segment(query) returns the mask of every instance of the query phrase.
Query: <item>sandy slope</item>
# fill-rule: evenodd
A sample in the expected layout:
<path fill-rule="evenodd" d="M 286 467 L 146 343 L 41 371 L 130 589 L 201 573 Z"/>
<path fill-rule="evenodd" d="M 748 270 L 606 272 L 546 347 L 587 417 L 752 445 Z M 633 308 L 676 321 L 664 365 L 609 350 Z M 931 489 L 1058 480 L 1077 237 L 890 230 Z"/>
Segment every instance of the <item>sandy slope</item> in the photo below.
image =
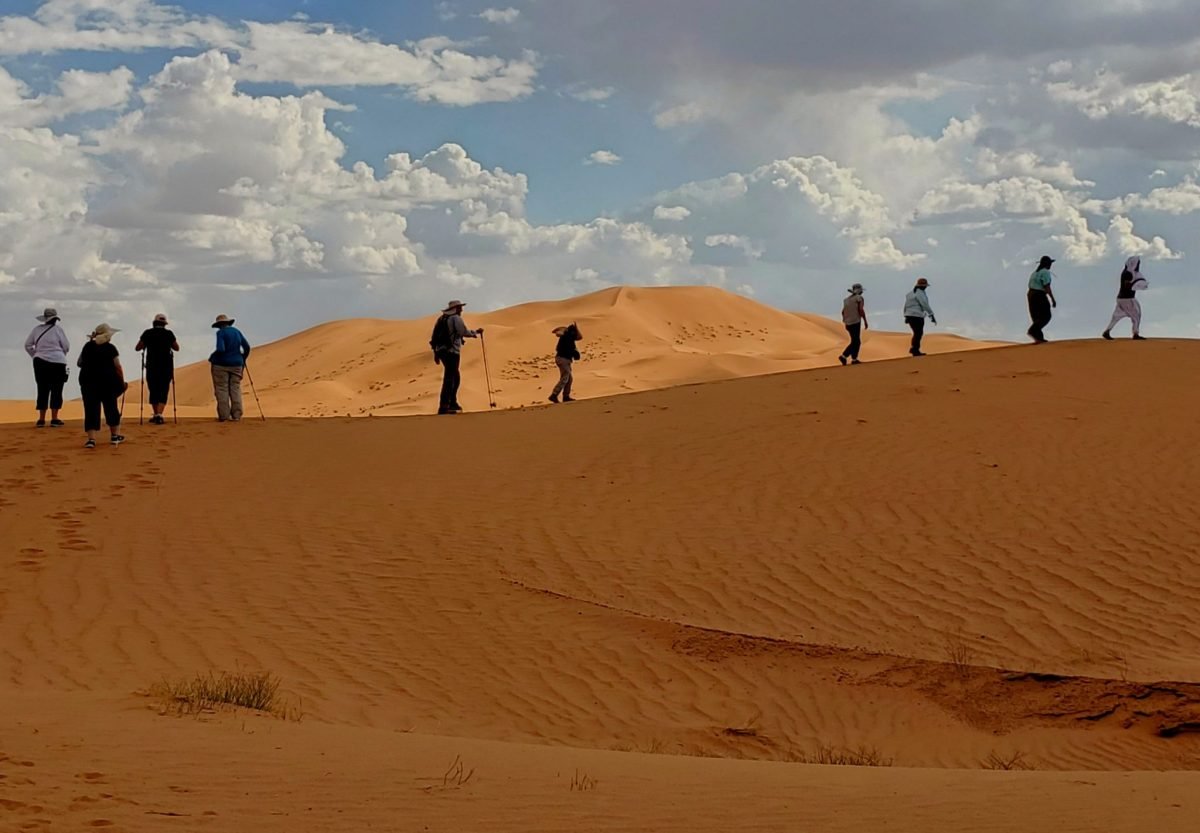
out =
<path fill-rule="evenodd" d="M 1161 731 L 1200 719 L 1200 636 L 1193 625 L 1200 598 L 1199 520 L 1190 506 L 1200 427 L 1193 418 L 1200 343 L 1090 343 L 1004 349 L 693 386 L 549 408 L 447 419 L 280 421 L 224 427 L 205 422 L 132 433 L 128 446 L 85 454 L 70 437 L 0 426 L 0 681 L 0 797 L 15 818 L 118 819 L 126 829 L 170 829 L 147 811 L 185 812 L 176 829 L 304 829 L 393 829 L 406 813 L 435 829 L 734 829 L 793 829 L 806 818 L 820 829 L 920 829 L 1085 830 L 1189 829 L 1200 778 L 1190 773 L 1056 775 L 1066 770 L 1191 770 L 1200 767 L 1200 736 L 1159 737 Z M 133 693 L 159 679 L 213 668 L 268 669 L 280 675 L 308 715 L 301 726 L 241 717 L 205 724 L 158 717 Z M 916 771 L 827 769 L 788 764 L 824 745 L 871 748 Z M 479 784 L 431 797 L 419 787 L 458 753 L 479 761 Z M 977 771 L 990 753 L 1022 755 L 1039 772 L 1017 774 Z M 570 794 L 563 779 L 578 766 L 602 781 L 594 796 Z M 85 800 L 103 794 L 142 803 L 95 808 Z M 711 761 L 598 751 L 662 752 L 722 758 Z"/>
<path fill-rule="evenodd" d="M 467 314 L 468 325 L 486 329 L 488 358 L 499 405 L 504 408 L 543 403 L 556 378 L 553 327 L 576 320 L 587 338 L 580 346 L 585 360 L 578 365 L 576 394 L 583 398 L 836 364 L 847 339 L 842 325 L 826 318 L 782 312 L 743 297 L 709 287 L 623 288 L 605 290 L 565 301 L 533 303 L 485 314 Z M 441 369 L 432 363 L 427 347 L 434 316 L 415 321 L 353 320 L 329 323 L 260 348 L 252 358 L 252 370 L 264 408 L 273 416 L 404 415 L 436 411 Z M 177 400 L 184 416 L 210 416 L 212 396 L 207 364 L 180 369 Z M 464 380 L 462 403 L 469 411 L 489 409 L 480 342 L 469 342 L 463 366 Z M 908 334 L 867 332 L 864 359 L 875 360 L 908 355 Z M 952 336 L 931 335 L 926 342 L 930 353 L 990 346 Z M 26 421 L 29 414 L 28 404 L 0 403 L 0 421 Z M 118 344 L 125 352 L 129 378 L 136 379 L 137 369 L 130 342 Z M 132 408 L 139 401 L 136 386 L 128 394 Z M 246 337 L 254 339 L 252 323 Z"/>

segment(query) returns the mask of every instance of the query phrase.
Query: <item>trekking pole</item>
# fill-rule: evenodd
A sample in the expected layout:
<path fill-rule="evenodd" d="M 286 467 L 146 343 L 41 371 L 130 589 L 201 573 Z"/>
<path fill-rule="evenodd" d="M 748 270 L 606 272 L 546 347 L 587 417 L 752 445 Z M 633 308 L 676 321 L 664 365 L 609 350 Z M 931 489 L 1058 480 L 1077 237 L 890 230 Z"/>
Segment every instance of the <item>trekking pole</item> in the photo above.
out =
<path fill-rule="evenodd" d="M 171 389 L 174 425 L 178 425 L 178 418 L 175 389 L 175 380 L 172 370 Z"/>
<path fill-rule="evenodd" d="M 486 341 L 483 335 L 480 336 L 483 358 L 485 369 L 485 378 L 488 392 L 490 408 L 495 409 L 497 405 L 493 391 L 491 380 L 486 348 Z"/>
<path fill-rule="evenodd" d="M 143 425 L 144 408 L 143 407 L 145 384 L 145 351 L 140 352 L 141 360 L 141 369 L 139 385 L 139 425 Z"/>
<path fill-rule="evenodd" d="M 265 422 L 266 420 L 253 380 L 249 367 L 247 362 L 245 365 L 246 374 L 259 410 L 261 419 Z"/>

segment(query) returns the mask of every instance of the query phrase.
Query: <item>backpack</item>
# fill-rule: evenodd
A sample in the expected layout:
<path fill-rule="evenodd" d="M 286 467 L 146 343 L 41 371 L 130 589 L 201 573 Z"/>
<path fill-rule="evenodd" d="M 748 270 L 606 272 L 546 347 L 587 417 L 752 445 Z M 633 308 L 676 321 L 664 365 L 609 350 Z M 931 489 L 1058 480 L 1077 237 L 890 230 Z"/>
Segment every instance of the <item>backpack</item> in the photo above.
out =
<path fill-rule="evenodd" d="M 453 341 L 449 324 L 449 315 L 441 315 L 435 323 L 433 329 L 430 341 L 430 346 L 435 354 L 450 350 L 453 346 Z"/>

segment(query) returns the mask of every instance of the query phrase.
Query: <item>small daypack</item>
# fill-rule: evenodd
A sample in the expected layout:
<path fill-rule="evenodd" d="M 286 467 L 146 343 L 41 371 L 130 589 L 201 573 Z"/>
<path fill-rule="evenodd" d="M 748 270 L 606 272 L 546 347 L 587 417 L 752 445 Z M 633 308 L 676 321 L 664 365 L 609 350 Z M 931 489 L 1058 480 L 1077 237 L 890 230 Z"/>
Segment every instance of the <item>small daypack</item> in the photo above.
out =
<path fill-rule="evenodd" d="M 453 346 L 453 340 L 449 323 L 449 315 L 441 315 L 435 323 L 433 329 L 430 341 L 430 346 L 435 354 L 442 352 L 449 351 Z"/>

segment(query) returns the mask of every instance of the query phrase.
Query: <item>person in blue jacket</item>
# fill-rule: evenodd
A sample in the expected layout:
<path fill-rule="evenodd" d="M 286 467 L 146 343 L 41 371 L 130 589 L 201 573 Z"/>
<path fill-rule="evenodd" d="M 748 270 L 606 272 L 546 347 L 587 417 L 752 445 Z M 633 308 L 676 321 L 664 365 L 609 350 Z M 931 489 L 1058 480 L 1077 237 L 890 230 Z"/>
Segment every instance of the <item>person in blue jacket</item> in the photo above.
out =
<path fill-rule="evenodd" d="M 218 315 L 212 327 L 216 329 L 216 348 L 210 357 L 213 383 L 219 422 L 240 421 L 243 414 L 243 404 L 241 382 L 251 347 L 242 333 L 234 325 L 234 320 L 225 315 Z"/>

